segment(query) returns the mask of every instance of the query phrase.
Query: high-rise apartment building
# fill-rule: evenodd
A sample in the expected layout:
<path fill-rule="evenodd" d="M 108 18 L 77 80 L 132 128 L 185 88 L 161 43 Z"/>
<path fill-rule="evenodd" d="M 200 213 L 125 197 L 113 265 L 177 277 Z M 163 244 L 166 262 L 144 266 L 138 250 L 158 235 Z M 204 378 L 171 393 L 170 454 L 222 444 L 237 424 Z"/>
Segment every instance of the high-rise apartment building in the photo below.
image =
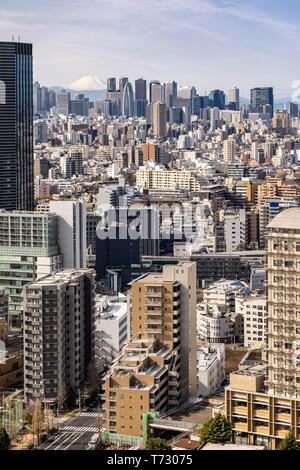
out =
<path fill-rule="evenodd" d="M 154 135 L 158 137 L 158 138 L 162 138 L 166 137 L 167 132 L 166 123 L 166 105 L 163 101 L 159 101 L 153 104 L 153 129 Z"/>
<path fill-rule="evenodd" d="M 138 436 L 142 436 L 142 426 L 143 414 L 150 411 L 162 412 L 187 402 L 197 396 L 197 364 L 196 341 L 196 263 L 184 262 L 175 266 L 170 265 L 164 266 L 162 274 L 145 274 L 131 283 L 130 330 L 131 341 L 127 344 L 106 377 L 105 397 L 106 401 L 106 428 L 108 432 Z"/>
<path fill-rule="evenodd" d="M 95 284 L 94 271 L 89 269 L 81 269 L 77 270 L 65 270 L 31 283 L 24 288 L 24 316 L 23 320 L 24 336 L 24 394 L 26 403 L 39 398 L 43 402 L 57 405 L 62 389 L 66 386 L 68 390 L 72 389 L 76 393 L 85 379 L 87 367 L 94 357 L 95 303 Z"/>
<path fill-rule="evenodd" d="M 0 208 L 8 210 L 33 210 L 34 204 L 33 148 L 33 88 L 32 65 L 32 44 L 5 42 L 0 42 Z"/>
<path fill-rule="evenodd" d="M 267 246 L 267 314 L 266 349 L 265 361 L 256 360 L 246 367 L 230 375 L 230 385 L 225 391 L 225 414 L 232 424 L 234 442 L 243 442 L 253 444 L 263 443 L 268 449 L 276 449 L 280 441 L 291 431 L 296 440 L 300 443 L 300 374 L 299 353 L 300 331 L 300 298 L 298 290 L 300 271 L 300 208 L 286 210 L 277 215 L 268 225 Z"/>
<path fill-rule="evenodd" d="M 223 144 L 223 158 L 225 162 L 230 163 L 234 161 L 235 153 L 235 145 L 236 147 L 235 140 L 232 138 L 229 139 L 224 141 Z"/>
<path fill-rule="evenodd" d="M 49 213 L 45 214 L 36 212 L 16 211 L 9 212 L 0 211 L 0 285 L 5 288 L 6 293 L 9 297 L 9 303 L 10 321 L 13 326 L 20 326 L 22 310 L 22 291 L 24 286 L 29 282 L 41 277 L 55 272 L 62 267 L 62 262 L 57 241 L 57 219 L 55 215 Z"/>
<path fill-rule="evenodd" d="M 273 88 L 271 87 L 266 87 L 262 88 L 257 88 L 251 89 L 251 111 L 255 113 L 261 113 L 265 112 L 264 109 L 265 106 L 269 105 L 270 109 L 271 117 L 273 116 L 273 109 L 274 103 L 273 92 Z"/>

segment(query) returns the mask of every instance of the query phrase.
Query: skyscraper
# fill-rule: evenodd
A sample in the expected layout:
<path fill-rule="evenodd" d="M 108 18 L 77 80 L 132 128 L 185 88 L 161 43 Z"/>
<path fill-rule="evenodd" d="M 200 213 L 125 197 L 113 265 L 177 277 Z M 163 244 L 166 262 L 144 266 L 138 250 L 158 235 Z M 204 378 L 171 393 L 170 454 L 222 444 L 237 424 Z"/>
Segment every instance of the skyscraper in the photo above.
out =
<path fill-rule="evenodd" d="M 228 94 L 228 103 L 229 109 L 231 109 L 233 108 L 238 111 L 239 109 L 240 104 L 239 103 L 239 89 L 235 87 L 233 89 L 229 89 Z"/>
<path fill-rule="evenodd" d="M 59 91 L 57 94 L 57 113 L 60 114 L 67 116 L 69 115 L 70 111 L 70 102 L 71 100 L 70 95 L 71 97 L 70 92 L 66 92 L 66 90 L 62 89 L 60 93 Z"/>
<path fill-rule="evenodd" d="M 9 210 L 32 210 L 34 205 L 33 162 L 33 90 L 32 67 L 32 44 L 5 42 L 0 42 L 0 207 Z"/>
<path fill-rule="evenodd" d="M 153 125 L 154 135 L 160 138 L 162 138 L 166 136 L 166 105 L 164 102 L 158 101 L 160 102 L 156 102 L 153 106 Z"/>
<path fill-rule="evenodd" d="M 130 82 L 127 82 L 124 87 L 122 99 L 122 114 L 125 116 L 132 116 L 134 113 L 134 103 L 132 86 Z"/>
<path fill-rule="evenodd" d="M 264 111 L 263 107 L 267 105 L 269 105 L 271 109 L 271 116 L 273 116 L 273 108 L 274 104 L 273 93 L 273 88 L 271 87 L 265 87 L 263 88 L 257 88 L 251 89 L 251 111 L 260 113 Z"/>
<path fill-rule="evenodd" d="M 225 107 L 225 95 L 223 91 L 221 90 L 214 90 L 210 92 L 209 97 L 209 103 L 210 107 L 216 107 L 220 109 L 224 109 Z"/>
<path fill-rule="evenodd" d="M 168 107 L 172 107 L 175 99 L 177 98 L 177 83 L 174 81 L 170 81 L 164 84 L 164 101 L 166 102 L 167 106 Z"/>
<path fill-rule="evenodd" d="M 115 77 L 111 77 L 107 79 L 107 91 L 110 92 L 115 92 L 116 90 L 116 79 Z"/>
<path fill-rule="evenodd" d="M 135 80 L 135 99 L 138 100 L 146 100 L 146 87 L 147 81 L 142 78 L 138 78 L 140 79 Z"/>

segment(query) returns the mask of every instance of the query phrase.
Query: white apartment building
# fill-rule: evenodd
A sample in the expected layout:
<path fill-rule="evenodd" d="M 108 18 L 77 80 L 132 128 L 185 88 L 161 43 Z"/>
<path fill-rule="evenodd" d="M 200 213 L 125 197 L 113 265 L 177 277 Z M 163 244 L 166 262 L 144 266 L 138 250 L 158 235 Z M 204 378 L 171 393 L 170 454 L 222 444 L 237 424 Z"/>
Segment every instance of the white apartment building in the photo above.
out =
<path fill-rule="evenodd" d="M 209 396 L 222 386 L 221 385 L 225 378 L 225 344 L 208 344 L 207 346 L 197 349 L 198 389 L 198 395 L 204 397 Z"/>
<path fill-rule="evenodd" d="M 235 312 L 235 299 L 236 295 L 240 293 L 244 289 L 248 287 L 246 283 L 241 281 L 227 280 L 221 280 L 214 283 L 208 288 L 203 290 L 203 302 L 200 304 L 204 306 L 203 311 L 212 311 L 215 306 L 221 306 L 227 311 Z"/>
<path fill-rule="evenodd" d="M 235 306 L 236 313 L 239 313 L 244 319 L 244 347 L 250 347 L 258 341 L 266 341 L 267 323 L 267 314 L 266 297 L 264 296 L 253 295 L 248 297 L 238 296 L 236 298 L 236 308 Z"/>
<path fill-rule="evenodd" d="M 224 216 L 224 229 L 226 249 L 227 252 L 234 252 L 239 245 L 245 243 L 246 235 L 246 209 L 241 209 L 238 214 L 230 214 Z"/>
<path fill-rule="evenodd" d="M 216 306 L 211 312 L 203 311 L 201 305 L 197 304 L 197 327 L 198 335 L 200 339 L 206 342 L 215 343 L 233 343 L 235 336 L 235 326 L 228 311 L 226 314 L 224 310 L 220 309 Z"/>
<path fill-rule="evenodd" d="M 97 368 L 101 371 L 111 366 L 114 359 L 129 340 L 128 321 L 127 322 L 128 314 L 127 296 L 121 294 L 115 297 L 101 296 L 97 296 L 95 305 L 96 317 L 95 342 L 95 357 Z"/>

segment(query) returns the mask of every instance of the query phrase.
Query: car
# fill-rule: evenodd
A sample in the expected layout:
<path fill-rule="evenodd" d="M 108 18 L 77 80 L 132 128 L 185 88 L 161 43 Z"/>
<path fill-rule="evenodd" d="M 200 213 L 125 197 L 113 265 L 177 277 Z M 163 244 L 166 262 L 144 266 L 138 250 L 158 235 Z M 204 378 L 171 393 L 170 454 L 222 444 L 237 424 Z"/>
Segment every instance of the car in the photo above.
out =
<path fill-rule="evenodd" d="M 85 407 L 82 411 L 83 412 L 87 412 L 91 409 L 89 407 Z"/>

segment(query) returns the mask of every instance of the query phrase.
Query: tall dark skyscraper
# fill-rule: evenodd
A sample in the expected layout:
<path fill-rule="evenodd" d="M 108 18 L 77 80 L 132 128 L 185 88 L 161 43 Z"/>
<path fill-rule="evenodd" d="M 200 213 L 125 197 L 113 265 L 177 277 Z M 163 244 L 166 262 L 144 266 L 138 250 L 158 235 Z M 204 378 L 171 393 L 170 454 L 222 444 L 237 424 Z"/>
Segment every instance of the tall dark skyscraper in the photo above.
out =
<path fill-rule="evenodd" d="M 138 100 L 146 100 L 146 87 L 147 81 L 141 78 L 136 80 L 135 81 L 135 99 Z"/>
<path fill-rule="evenodd" d="M 273 88 L 271 87 L 265 87 L 261 88 L 257 88 L 251 89 L 251 111 L 254 112 L 264 112 L 264 108 L 265 108 L 269 105 L 271 109 L 270 110 L 271 116 L 273 116 L 273 108 L 274 104 L 273 93 Z"/>
<path fill-rule="evenodd" d="M 32 44 L 5 42 L 0 42 L 0 208 L 10 210 L 33 210 L 34 204 L 33 139 L 33 87 L 32 64 Z"/>

